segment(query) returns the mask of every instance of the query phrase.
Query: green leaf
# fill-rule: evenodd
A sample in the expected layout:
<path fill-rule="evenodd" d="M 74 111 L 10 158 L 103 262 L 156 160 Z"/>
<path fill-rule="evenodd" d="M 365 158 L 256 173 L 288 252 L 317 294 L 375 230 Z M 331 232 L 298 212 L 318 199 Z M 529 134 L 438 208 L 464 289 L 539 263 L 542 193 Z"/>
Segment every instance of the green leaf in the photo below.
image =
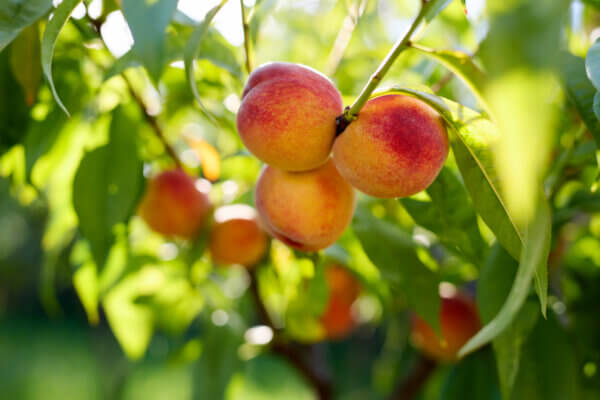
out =
<path fill-rule="evenodd" d="M 186 45 L 184 52 L 184 61 L 187 80 L 192 92 L 202 111 L 214 121 L 209 111 L 205 108 L 198 92 L 195 80 L 194 68 L 195 64 L 195 59 L 200 50 L 202 42 L 208 30 L 210 24 L 212 20 L 225 3 L 227 0 L 223 0 L 216 6 L 209 11 L 202 22 L 194 30 Z"/>
<path fill-rule="evenodd" d="M 51 91 L 56 101 L 66 114 L 69 115 L 68 110 L 62 102 L 56 90 L 52 74 L 52 57 L 53 59 L 54 48 L 60 32 L 68 20 L 73 10 L 82 0 L 65 0 L 54 10 L 52 19 L 47 24 L 44 32 L 42 41 L 41 58 L 43 72 L 50 86 Z"/>
<path fill-rule="evenodd" d="M 409 305 L 439 333 L 439 314 L 440 310 L 439 287 L 439 279 L 436 273 L 427 268 L 419 259 L 416 253 L 415 244 L 407 233 L 390 223 L 377 219 L 366 208 L 360 207 L 356 211 L 352 226 L 365 252 L 374 265 L 379 269 L 384 279 L 397 288 L 398 292 L 405 296 Z"/>
<path fill-rule="evenodd" d="M 286 400 L 290 399 L 299 400 L 310 400 L 315 399 L 315 394 L 305 380 L 298 374 L 297 370 L 293 368 L 283 360 L 278 357 L 267 355 L 261 355 L 245 363 L 243 372 L 233 376 L 228 386 L 225 398 L 228 400 L 261 400 L 265 399 L 276 400 Z"/>
<path fill-rule="evenodd" d="M 432 0 L 430 1 L 422 2 L 423 6 L 422 12 L 426 13 L 425 14 L 424 18 L 427 23 L 431 21 L 450 4 L 453 0 Z"/>
<path fill-rule="evenodd" d="M 78 217 L 81 231 L 90 242 L 94 259 L 99 268 L 103 266 L 110 248 L 114 241 L 113 229 L 115 224 L 126 221 L 133 212 L 140 194 L 143 183 L 142 168 L 142 163 L 137 154 L 137 146 L 135 134 L 138 129 L 136 119 L 131 117 L 124 108 L 119 108 L 113 112 L 113 118 L 110 128 L 110 136 L 109 143 L 88 153 L 81 162 L 75 177 L 73 191 L 73 204 Z"/>
<path fill-rule="evenodd" d="M 487 246 L 482 237 L 477 224 L 477 217 L 465 190 L 456 176 L 449 168 L 445 167 L 441 171 L 437 178 L 429 187 L 427 192 L 432 201 L 423 201 L 410 198 L 401 199 L 401 202 L 416 223 L 436 234 L 441 242 L 475 265 L 481 265 Z"/>
<path fill-rule="evenodd" d="M 21 88 L 13 74 L 9 59 L 10 53 L 8 51 L 0 53 L 0 93 L 6 94 L 10 93 L 10 96 L 6 95 L 0 96 L 0 155 L 21 141 L 32 122 L 29 115 L 30 111 L 25 102 L 24 94 Z"/>
<path fill-rule="evenodd" d="M 468 54 L 459 51 L 447 50 L 440 50 L 428 48 L 417 44 L 411 44 L 411 48 L 416 50 L 438 61 L 452 72 L 470 88 L 472 92 L 486 112 L 491 115 L 489 106 L 483 96 L 483 91 L 487 78 L 483 71 L 476 65 Z"/>
<path fill-rule="evenodd" d="M 551 218 L 549 206 L 544 199 L 540 199 L 535 217 L 526 228 L 523 250 L 517 273 L 508 296 L 498 314 L 473 337 L 463 347 L 458 353 L 461 357 L 479 348 L 493 340 L 508 327 L 523 305 L 528 295 L 531 283 L 537 269 L 542 263 L 546 268 L 551 241 Z"/>
<path fill-rule="evenodd" d="M 572 345 L 557 318 L 553 313 L 549 313 L 548 320 L 539 319 L 533 331 L 524 345 L 519 372 L 514 385 L 510 400 L 549 400 L 580 399 L 579 388 L 580 372 Z"/>
<path fill-rule="evenodd" d="M 25 28 L 40 18 L 50 9 L 52 4 L 51 0 L 5 0 L 0 5 L 0 52 Z"/>
<path fill-rule="evenodd" d="M 27 105 L 32 106 L 36 98 L 42 76 L 40 52 L 40 38 L 38 24 L 36 23 L 24 29 L 11 46 L 11 63 L 13 74 L 23 89 Z"/>
<path fill-rule="evenodd" d="M 164 68 L 166 52 L 165 49 L 166 29 L 174 14 L 177 4 L 177 0 L 145 0 L 141 2 L 138 0 L 123 0 L 123 12 L 130 28 L 135 42 L 132 50 L 136 57 L 146 68 L 150 76 L 154 82 L 158 82 Z"/>
<path fill-rule="evenodd" d="M 588 78 L 586 74 L 585 62 L 583 58 L 575 56 L 566 52 L 562 52 L 561 73 L 563 84 L 568 98 L 575 107 L 582 119 L 594 138 L 597 148 L 600 148 L 600 122 L 594 113 L 593 107 L 596 90 Z"/>
<path fill-rule="evenodd" d="M 600 119 L 600 92 L 596 92 L 595 96 L 594 94 L 593 105 L 593 111 L 599 121 Z"/>
<path fill-rule="evenodd" d="M 519 371 L 521 356 L 523 345 L 538 320 L 539 315 L 536 305 L 531 301 L 527 301 L 510 326 L 492 342 L 494 348 L 501 389 L 504 398 L 509 398 Z M 495 245 L 490 253 L 489 257 L 481 272 L 477 287 L 477 301 L 480 314 L 484 323 L 490 322 L 502 307 L 510 290 L 518 269 L 518 264 L 501 246 Z"/>
<path fill-rule="evenodd" d="M 589 49 L 586 56 L 585 63 L 586 72 L 588 77 L 596 89 L 600 90 L 600 42 L 596 41 Z"/>
<path fill-rule="evenodd" d="M 466 358 L 464 361 L 452 367 L 442 386 L 440 400 L 500 400 L 500 396 L 492 352 L 488 350 L 475 353 Z"/>

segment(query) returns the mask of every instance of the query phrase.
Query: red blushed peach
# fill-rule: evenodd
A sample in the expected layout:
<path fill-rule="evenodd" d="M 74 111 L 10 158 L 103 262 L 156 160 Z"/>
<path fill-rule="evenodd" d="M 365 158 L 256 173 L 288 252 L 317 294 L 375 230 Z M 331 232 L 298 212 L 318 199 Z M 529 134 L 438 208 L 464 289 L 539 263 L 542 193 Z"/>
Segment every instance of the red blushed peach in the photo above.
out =
<path fill-rule="evenodd" d="M 406 197 L 426 189 L 434 180 L 445 162 L 448 151 L 448 138 L 444 122 L 438 113 L 423 101 L 405 95 L 383 95 L 367 102 L 357 117 L 336 140 L 333 147 L 333 159 L 340 173 L 357 189 L 367 194 L 380 198 Z"/>
<path fill-rule="evenodd" d="M 240 108 L 237 115 L 237 128 L 243 142 L 254 155 L 266 163 L 287 171 L 304 171 L 313 169 L 325 163 L 330 154 L 336 132 L 336 117 L 342 113 L 343 106 L 340 94 L 332 83 L 323 75 L 305 66 L 286 63 L 271 63 L 260 67 L 251 74 L 244 91 Z"/>
<path fill-rule="evenodd" d="M 146 190 L 139 207 L 139 214 L 153 230 L 167 236 L 177 236 L 185 238 L 193 238 L 202 226 L 211 208 L 210 202 L 207 196 L 196 188 L 194 180 L 180 169 L 160 173 L 149 181 Z"/>
<path fill-rule="evenodd" d="M 330 159 L 323 166 L 311 171 L 296 173 L 288 172 L 267 165 L 261 173 L 256 186 L 255 199 L 257 209 L 267 231 L 275 237 L 290 246 L 303 251 L 314 251 L 327 247 L 335 242 L 351 221 L 354 209 L 354 193 L 352 188 L 340 175 Z"/>
<path fill-rule="evenodd" d="M 214 212 L 215 223 L 212 228 L 210 238 L 209 247 L 213 261 L 219 264 L 240 264 L 248 267 L 252 267 L 262 259 L 268 247 L 268 239 L 258 222 L 256 212 L 252 207 L 245 205 L 232 205 L 221 207 Z"/>
<path fill-rule="evenodd" d="M 440 324 L 441 326 L 441 338 L 437 336 L 433 329 L 422 319 L 415 315 L 413 319 L 412 336 L 412 341 L 414 345 L 430 357 L 443 362 L 451 362 L 456 361 L 457 353 L 464 344 L 480 330 L 481 324 L 475 304 L 470 298 L 456 293 L 452 293 L 441 298 Z"/>
<path fill-rule="evenodd" d="M 329 297 L 326 309 L 320 319 L 322 325 L 326 336 L 331 339 L 335 339 L 340 338 L 348 334 L 357 324 L 352 312 L 352 305 L 359 295 L 360 291 L 360 285 L 354 276 L 343 267 L 335 264 L 328 267 L 326 271 L 326 279 L 329 290 Z"/>

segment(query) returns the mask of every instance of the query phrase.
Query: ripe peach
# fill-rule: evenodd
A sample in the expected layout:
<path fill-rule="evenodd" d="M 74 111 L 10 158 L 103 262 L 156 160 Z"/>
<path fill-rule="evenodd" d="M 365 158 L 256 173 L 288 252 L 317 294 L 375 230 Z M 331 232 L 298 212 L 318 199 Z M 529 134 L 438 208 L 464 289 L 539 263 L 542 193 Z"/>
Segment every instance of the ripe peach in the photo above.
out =
<path fill-rule="evenodd" d="M 311 171 L 297 173 L 289 172 L 269 166 L 264 168 L 257 182 L 255 194 L 256 207 L 267 231 L 272 235 L 286 244 L 297 249 L 305 251 L 315 251 L 326 247 L 334 243 L 343 232 L 350 222 L 354 211 L 354 192 L 352 188 L 340 175 L 330 159 L 323 166 Z"/>
<path fill-rule="evenodd" d="M 329 296 L 326 309 L 320 319 L 321 323 L 328 338 L 333 339 L 342 337 L 349 333 L 355 326 L 356 322 L 352 314 L 352 305 L 357 298 L 360 292 L 360 286 L 356 278 L 343 267 L 334 263 L 326 269 L 326 279 L 329 290 Z"/>
<path fill-rule="evenodd" d="M 262 259 L 267 249 L 268 243 L 268 239 L 258 222 L 256 211 L 250 206 L 240 204 L 220 207 L 214 213 L 215 223 L 212 229 L 210 237 L 209 247 L 213 261 L 220 264 L 240 264 L 249 267 L 253 266 Z"/>
<path fill-rule="evenodd" d="M 200 230 L 211 208 L 210 202 L 207 196 L 196 188 L 194 180 L 182 170 L 177 169 L 163 172 L 152 178 L 149 182 L 139 207 L 139 214 L 153 230 L 164 235 L 191 238 Z"/>
<path fill-rule="evenodd" d="M 241 139 L 249 150 L 257 157 L 266 163 L 287 171 L 304 171 L 313 169 L 325 163 L 329 157 L 336 133 L 336 118 L 344 111 L 341 95 L 332 83 L 322 74 L 306 66 L 278 62 L 264 65 L 255 70 L 250 76 L 243 93 L 241 105 L 237 115 L 237 126 Z"/>
<path fill-rule="evenodd" d="M 410 196 L 427 188 L 437 176 L 446 159 L 448 151 L 448 137 L 444 123 L 439 114 L 431 107 L 422 101 L 408 96 L 391 94 L 377 97 L 367 102 L 358 116 L 335 141 L 333 148 L 333 159 L 340 173 L 355 187 L 361 191 L 372 196 L 385 198 Z"/>
<path fill-rule="evenodd" d="M 451 293 L 441 297 L 440 325 L 442 338 L 439 338 L 431 327 L 422 319 L 415 315 L 413 319 L 412 336 L 413 344 L 429 356 L 434 359 L 445 362 L 451 362 L 456 361 L 456 356 L 461 347 L 480 329 L 481 325 L 477 310 L 474 303 L 470 298 L 460 294 L 455 293 Z"/>

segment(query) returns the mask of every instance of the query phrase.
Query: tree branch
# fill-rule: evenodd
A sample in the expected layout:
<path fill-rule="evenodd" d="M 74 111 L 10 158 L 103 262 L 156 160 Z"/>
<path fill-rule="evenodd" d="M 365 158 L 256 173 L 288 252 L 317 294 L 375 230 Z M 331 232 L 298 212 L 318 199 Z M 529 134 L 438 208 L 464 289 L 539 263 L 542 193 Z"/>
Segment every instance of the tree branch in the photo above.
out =
<path fill-rule="evenodd" d="M 431 375 L 434 371 L 437 364 L 433 361 L 423 356 L 420 356 L 408 377 L 398 386 L 391 396 L 389 400 L 412 400 L 419 394 Z"/>
<path fill-rule="evenodd" d="M 268 326 L 273 330 L 273 340 L 271 346 L 271 350 L 275 353 L 287 359 L 296 369 L 313 387 L 317 393 L 320 400 L 330 400 L 332 397 L 332 388 L 330 382 L 311 368 L 304 355 L 310 353 L 309 348 L 281 339 L 281 329 L 275 326 L 260 296 L 256 272 L 256 268 L 249 270 L 250 278 L 250 291 L 259 315 L 263 323 Z"/>
<path fill-rule="evenodd" d="M 252 72 L 252 64 L 250 46 L 250 36 L 248 20 L 246 13 L 245 7 L 242 0 L 240 0 L 241 14 L 244 39 L 245 60 L 245 64 L 248 75 Z"/>

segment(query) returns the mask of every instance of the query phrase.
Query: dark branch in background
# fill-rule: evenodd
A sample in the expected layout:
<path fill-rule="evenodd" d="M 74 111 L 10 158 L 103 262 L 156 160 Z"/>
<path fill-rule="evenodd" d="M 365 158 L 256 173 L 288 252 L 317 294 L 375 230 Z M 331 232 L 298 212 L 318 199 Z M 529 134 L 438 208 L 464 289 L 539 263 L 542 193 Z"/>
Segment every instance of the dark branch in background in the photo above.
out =
<path fill-rule="evenodd" d="M 315 372 L 311 367 L 303 355 L 310 353 L 298 345 L 284 340 L 280 337 L 281 330 L 275 326 L 260 296 L 256 271 L 257 267 L 249 271 L 250 277 L 250 291 L 260 317 L 263 323 L 268 326 L 273 330 L 273 340 L 271 344 L 271 350 L 276 354 L 288 360 L 297 370 L 313 387 L 316 391 L 320 400 L 328 400 L 332 398 L 332 388 L 329 381 Z"/>
<path fill-rule="evenodd" d="M 150 114 L 147 109 L 143 100 L 135 91 L 131 83 L 124 73 L 121 73 L 121 77 L 123 78 L 127 85 L 129 91 L 132 97 L 138 104 L 143 113 L 146 120 L 153 129 L 156 135 L 163 145 L 166 151 L 173 160 L 178 168 L 182 169 L 182 164 L 177 154 L 172 146 L 167 141 L 160 125 L 156 117 Z"/>
<path fill-rule="evenodd" d="M 436 367 L 436 363 L 433 361 L 421 355 L 412 369 L 410 374 L 406 378 L 396 389 L 391 396 L 389 400 L 410 400 L 415 399 L 418 394 L 419 394 L 431 375 L 434 371 Z"/>
<path fill-rule="evenodd" d="M 252 72 L 252 64 L 250 46 L 250 36 L 248 19 L 246 14 L 246 10 L 242 0 L 240 0 L 241 14 L 244 39 L 245 60 L 245 64 L 248 75 Z"/>
<path fill-rule="evenodd" d="M 368 4 L 369 0 L 356 0 L 349 8 L 349 13 L 344 20 L 336 38 L 332 49 L 329 55 L 325 71 L 326 75 L 333 76 L 336 71 L 351 40 L 353 32 L 357 25 L 360 18 L 364 12 Z"/>
<path fill-rule="evenodd" d="M 157 118 L 149 113 L 143 100 L 135 91 L 130 81 L 127 77 L 124 72 L 120 74 L 127 86 L 131 96 L 138 104 L 143 114 L 145 119 L 152 128 L 158 138 L 161 142 L 169 156 L 171 157 L 178 168 L 182 169 L 182 163 L 174 149 L 168 142 L 158 121 Z M 94 19 L 88 17 L 89 20 L 100 39 L 105 46 L 106 47 L 101 35 L 101 27 L 104 22 L 104 18 Z"/>

